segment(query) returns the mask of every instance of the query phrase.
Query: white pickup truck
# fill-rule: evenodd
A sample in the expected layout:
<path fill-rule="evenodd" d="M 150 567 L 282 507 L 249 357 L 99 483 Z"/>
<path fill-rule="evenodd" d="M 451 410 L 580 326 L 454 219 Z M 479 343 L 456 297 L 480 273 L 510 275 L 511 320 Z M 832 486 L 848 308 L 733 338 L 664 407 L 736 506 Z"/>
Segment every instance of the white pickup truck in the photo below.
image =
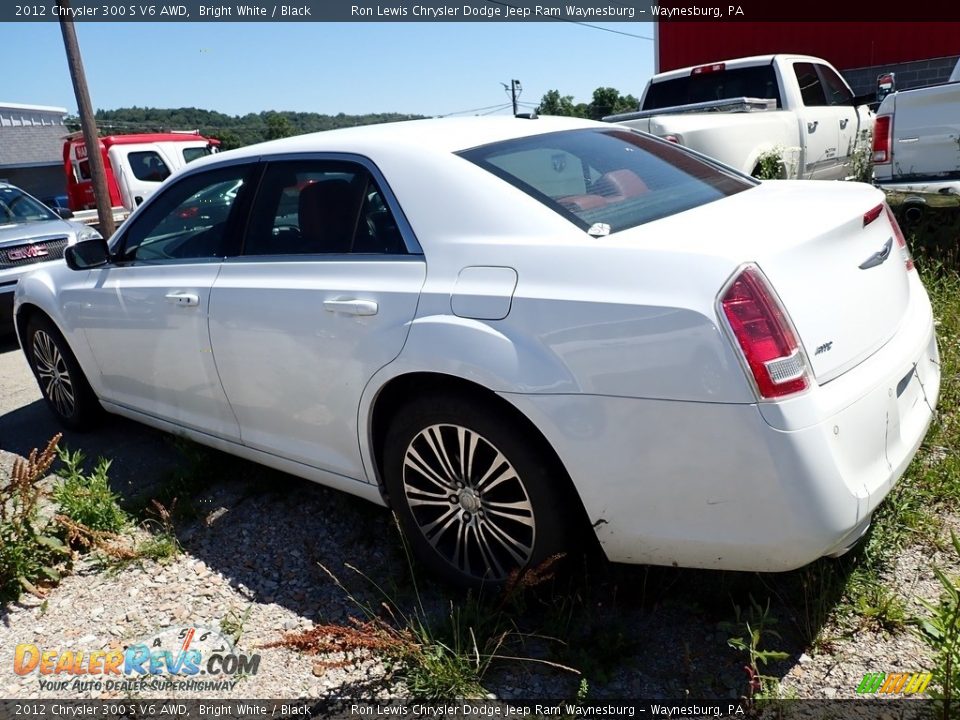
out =
<path fill-rule="evenodd" d="M 867 105 L 860 105 L 845 81 L 829 63 L 816 57 L 780 54 L 750 57 L 685 68 L 655 75 L 646 86 L 639 111 L 605 117 L 604 120 L 625 124 L 688 147 L 749 174 L 758 175 L 763 155 L 773 152 L 783 157 L 782 176 L 792 179 L 842 179 L 850 175 L 852 155 L 862 131 L 872 129 L 873 117 Z"/>
<path fill-rule="evenodd" d="M 907 206 L 906 219 L 918 220 L 924 206 L 960 205 L 960 60 L 957 64 L 948 83 L 892 93 L 886 96 L 878 109 L 873 144 L 873 164 L 875 183 L 887 192 L 891 204 Z"/>

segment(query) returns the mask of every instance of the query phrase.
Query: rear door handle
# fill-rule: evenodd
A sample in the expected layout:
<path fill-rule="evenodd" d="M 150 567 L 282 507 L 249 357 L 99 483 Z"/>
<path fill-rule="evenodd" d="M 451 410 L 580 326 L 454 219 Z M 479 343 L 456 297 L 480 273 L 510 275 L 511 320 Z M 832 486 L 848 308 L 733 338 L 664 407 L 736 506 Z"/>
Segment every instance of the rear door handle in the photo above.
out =
<path fill-rule="evenodd" d="M 165 298 L 168 303 L 181 306 L 199 306 L 199 297 L 197 294 L 185 292 L 171 292 L 166 295 Z"/>
<path fill-rule="evenodd" d="M 355 299 L 332 299 L 323 301 L 325 311 L 361 316 L 371 316 L 377 314 L 378 310 L 378 305 L 375 301 Z"/>
<path fill-rule="evenodd" d="M 841 129 L 845 129 L 850 119 L 846 118 L 842 118 L 840 121 L 840 127 Z"/>
<path fill-rule="evenodd" d="M 819 121 L 813 121 L 807 123 L 808 133 L 813 133 L 816 129 L 818 127 Z"/>

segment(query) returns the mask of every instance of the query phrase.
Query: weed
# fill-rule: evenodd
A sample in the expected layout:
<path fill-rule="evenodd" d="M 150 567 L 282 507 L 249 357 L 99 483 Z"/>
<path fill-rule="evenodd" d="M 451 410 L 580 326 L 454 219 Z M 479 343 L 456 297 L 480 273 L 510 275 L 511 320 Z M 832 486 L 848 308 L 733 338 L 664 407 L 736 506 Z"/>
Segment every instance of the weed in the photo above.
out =
<path fill-rule="evenodd" d="M 43 452 L 33 449 L 26 459 L 18 458 L 13 466 L 9 483 L 0 487 L 0 599 L 16 599 L 23 588 L 38 596 L 43 595 L 42 584 L 59 582 L 62 569 L 69 564 L 71 557 L 69 550 L 57 536 L 57 528 L 51 521 L 40 517 L 40 501 L 46 494 L 40 484 L 50 469 L 56 457 L 56 447 L 62 435 L 58 434 L 48 442 Z"/>
<path fill-rule="evenodd" d="M 249 604 L 242 615 L 231 609 L 220 622 L 220 629 L 222 633 L 230 639 L 233 645 L 237 645 L 243 633 L 253 605 Z"/>
<path fill-rule="evenodd" d="M 778 147 L 763 153 L 757 158 L 757 166 L 754 172 L 754 177 L 764 180 L 782 179 L 786 177 L 786 171 L 783 154 L 783 148 Z"/>
<path fill-rule="evenodd" d="M 761 644 L 767 636 L 781 639 L 779 634 L 771 628 L 778 622 L 770 613 L 770 600 L 763 607 L 751 597 L 751 604 L 745 618 L 739 605 L 734 604 L 735 623 L 721 623 L 722 630 L 742 633 L 727 640 L 728 646 L 747 654 L 748 662 L 744 669 L 748 677 L 748 685 L 746 697 L 748 701 L 779 697 L 779 680 L 773 676 L 762 674 L 759 665 L 766 665 L 772 661 L 787 659 L 790 655 L 786 652 L 761 649 Z"/>
<path fill-rule="evenodd" d="M 872 130 L 864 129 L 859 132 L 850 153 L 851 163 L 851 174 L 846 180 L 868 183 L 872 183 L 873 178 L 872 151 Z"/>
<path fill-rule="evenodd" d="M 918 619 L 919 632 L 935 652 L 935 664 L 933 670 L 933 684 L 940 689 L 928 690 L 929 694 L 941 700 L 942 719 L 950 720 L 954 697 L 960 687 L 960 581 L 950 579 L 940 568 L 934 566 L 933 571 L 943 589 L 939 602 L 935 603 L 921 599 L 928 612 L 926 617 Z M 960 558 L 960 540 L 952 531 L 951 540 L 956 553 Z"/>
<path fill-rule="evenodd" d="M 147 560 L 162 563 L 169 562 L 180 554 L 181 548 L 175 534 L 172 518 L 173 508 L 169 509 L 157 500 L 152 500 L 151 516 L 141 524 L 150 534 L 132 546 L 129 541 L 123 542 L 114 536 L 113 541 L 103 535 L 93 538 L 93 545 L 103 551 L 108 569 L 113 572 L 118 572 L 131 564 Z"/>
<path fill-rule="evenodd" d="M 321 568 L 363 615 L 363 619 L 351 618 L 347 624 L 323 624 L 303 633 L 290 634 L 266 647 L 284 646 L 319 655 L 337 655 L 335 659 L 320 660 L 315 666 L 318 671 L 352 664 L 374 656 L 382 659 L 403 678 L 415 698 L 480 698 L 484 696 L 483 678 L 495 661 L 529 661 L 577 672 L 557 663 L 507 654 L 508 647 L 524 639 L 510 618 L 508 608 L 515 605 L 523 591 L 552 578 L 552 567 L 558 558 L 551 558 L 539 567 L 511 577 L 504 592 L 492 604 L 471 593 L 460 603 L 448 603 L 442 613 L 428 612 L 419 588 L 409 547 L 401 531 L 401 543 L 406 555 L 413 592 L 413 609 L 406 612 L 368 575 L 347 563 L 347 568 L 365 580 L 377 593 L 379 601 L 375 603 L 362 600 L 349 590 L 334 573 L 321 564 Z"/>
<path fill-rule="evenodd" d="M 143 526 L 151 532 L 151 536 L 141 542 L 136 546 L 135 551 L 137 558 L 163 562 L 167 562 L 179 555 L 182 549 L 176 536 L 173 520 L 177 503 L 175 498 L 169 508 L 158 500 L 154 498 L 151 502 L 152 507 L 148 512 L 153 516 L 142 522 Z"/>
<path fill-rule="evenodd" d="M 129 524 L 129 518 L 119 504 L 119 496 L 114 493 L 109 486 L 108 475 L 110 461 L 103 458 L 99 459 L 92 473 L 84 474 L 83 467 L 85 456 L 80 450 L 72 452 L 62 448 L 57 451 L 63 466 L 63 482 L 54 489 L 53 496 L 63 515 L 88 529 L 101 532 L 118 533 Z"/>
<path fill-rule="evenodd" d="M 901 630 L 905 625 L 907 618 L 906 605 L 887 584 L 874 578 L 873 573 L 859 573 L 855 572 L 851 576 L 849 587 L 854 598 L 854 608 L 858 615 L 874 626 L 891 632 Z"/>

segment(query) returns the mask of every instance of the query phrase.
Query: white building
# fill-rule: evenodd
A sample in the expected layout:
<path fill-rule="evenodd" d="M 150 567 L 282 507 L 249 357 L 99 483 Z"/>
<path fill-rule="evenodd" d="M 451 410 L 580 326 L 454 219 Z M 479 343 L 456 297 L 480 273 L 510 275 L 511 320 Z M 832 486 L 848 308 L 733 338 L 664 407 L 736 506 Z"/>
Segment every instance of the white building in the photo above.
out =
<path fill-rule="evenodd" d="M 0 102 L 0 181 L 9 182 L 38 197 L 45 197 L 65 194 L 66 183 L 63 168 L 62 149 L 64 136 L 69 133 L 63 121 L 67 113 L 67 108 Z"/>

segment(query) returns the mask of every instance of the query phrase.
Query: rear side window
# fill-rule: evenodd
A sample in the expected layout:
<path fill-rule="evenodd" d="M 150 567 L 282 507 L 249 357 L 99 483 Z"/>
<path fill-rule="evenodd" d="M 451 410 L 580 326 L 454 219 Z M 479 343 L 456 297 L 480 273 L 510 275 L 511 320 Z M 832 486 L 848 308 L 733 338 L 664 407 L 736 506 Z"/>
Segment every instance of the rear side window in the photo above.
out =
<path fill-rule="evenodd" d="M 183 148 L 182 153 L 185 163 L 189 163 L 195 160 L 211 154 L 210 148 L 204 147 L 189 147 L 187 148 Z"/>
<path fill-rule="evenodd" d="M 643 110 L 657 109 L 682 105 L 744 97 L 776 100 L 778 108 L 782 106 L 778 83 L 773 66 L 767 65 L 709 72 L 672 79 L 651 84 L 644 98 Z"/>
<path fill-rule="evenodd" d="M 460 153 L 465 158 L 505 180 L 558 212 L 587 231 L 598 223 L 608 225 L 611 233 L 633 227 L 694 208 L 753 187 L 753 181 L 697 157 L 668 143 L 627 130 L 576 130 L 541 135 L 487 145 Z"/>
<path fill-rule="evenodd" d="M 349 162 L 316 160 L 274 162 L 269 165 L 260 183 L 244 243 L 243 254 L 264 256 L 365 254 L 390 255 L 407 253 L 402 235 L 380 189 L 364 166 Z"/>

